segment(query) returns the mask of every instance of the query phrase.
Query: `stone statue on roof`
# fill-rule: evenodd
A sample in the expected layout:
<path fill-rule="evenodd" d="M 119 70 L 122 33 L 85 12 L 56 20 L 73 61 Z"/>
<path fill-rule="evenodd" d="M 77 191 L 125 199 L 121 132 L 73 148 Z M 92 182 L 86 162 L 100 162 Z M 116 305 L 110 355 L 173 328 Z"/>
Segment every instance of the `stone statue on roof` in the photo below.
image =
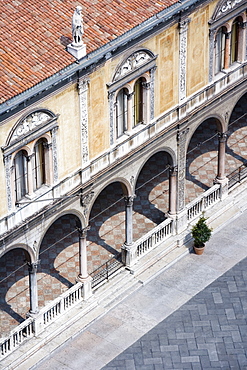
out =
<path fill-rule="evenodd" d="M 82 12 L 82 8 L 81 6 L 77 6 L 74 12 L 72 19 L 72 36 L 73 40 L 72 42 L 72 46 L 79 46 L 83 45 L 83 42 L 82 37 L 84 32 L 83 29 Z"/>

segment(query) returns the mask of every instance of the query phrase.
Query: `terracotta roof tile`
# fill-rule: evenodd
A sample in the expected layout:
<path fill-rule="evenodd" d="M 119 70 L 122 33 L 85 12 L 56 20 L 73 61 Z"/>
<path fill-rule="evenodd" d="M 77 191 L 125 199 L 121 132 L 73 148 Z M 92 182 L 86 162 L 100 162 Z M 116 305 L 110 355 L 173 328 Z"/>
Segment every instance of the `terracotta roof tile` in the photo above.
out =
<path fill-rule="evenodd" d="M 87 53 L 93 51 L 126 32 L 167 7 L 179 1 L 177 0 L 166 0 L 162 1 L 148 0 L 84 0 L 80 2 L 69 0 L 41 0 L 37 1 L 27 0 L 11 0 L 1 3 L 0 36 L 0 104 L 40 82 L 74 62 L 75 60 L 65 49 L 61 41 L 71 39 L 71 21 L 74 10 L 77 5 L 81 4 L 83 9 L 84 35 L 84 41 L 87 47 Z"/>

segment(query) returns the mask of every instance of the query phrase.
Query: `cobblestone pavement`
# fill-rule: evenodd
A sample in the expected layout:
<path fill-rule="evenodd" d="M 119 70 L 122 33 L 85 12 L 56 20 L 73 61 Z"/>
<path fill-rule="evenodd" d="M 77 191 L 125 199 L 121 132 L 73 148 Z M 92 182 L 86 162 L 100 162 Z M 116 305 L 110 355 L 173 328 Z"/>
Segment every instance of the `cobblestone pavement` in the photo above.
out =
<path fill-rule="evenodd" d="M 78 370 L 82 369 L 93 370 L 125 370 L 196 369 L 207 370 L 211 369 L 238 370 L 247 370 L 247 252 L 246 248 L 247 238 L 247 210 L 244 213 L 213 235 L 207 245 L 203 256 L 198 256 L 193 253 L 187 255 L 171 267 L 159 273 L 136 291 L 130 295 L 83 331 L 62 346 L 43 361 L 35 365 L 30 369 L 41 370 L 49 369 L 54 370 Z"/>
<path fill-rule="evenodd" d="M 74 284 L 79 272 L 78 236 L 75 230 L 77 219 L 72 215 L 66 215 L 55 222 L 47 233 L 41 246 L 40 263 L 37 276 L 38 286 L 39 308 L 43 306 L 58 296 Z M 88 234 L 88 269 L 90 273 L 119 252 L 125 239 L 125 206 L 120 183 L 113 183 L 102 191 L 94 205 L 90 217 L 90 224 L 91 228 Z M 168 209 L 168 171 L 164 171 L 169 161 L 168 156 L 161 152 L 151 158 L 141 171 L 137 185 L 136 197 L 134 203 L 133 226 L 134 240 L 136 240 L 153 228 L 163 220 Z M 16 249 L 1 257 L 0 263 L 0 336 L 5 336 L 14 327 L 24 320 L 29 309 L 29 282 L 28 271 L 23 250 Z M 205 121 L 198 128 L 192 138 L 188 149 L 186 189 L 185 188 L 186 203 L 190 202 L 202 192 L 212 186 L 217 170 L 217 150 L 218 140 L 217 135 L 212 138 L 217 126 L 210 121 Z M 231 118 L 233 123 L 230 127 L 227 150 L 226 173 L 228 174 L 247 160 L 247 151 L 245 141 L 247 134 L 246 118 L 237 119 L 243 114 L 246 105 L 242 102 L 236 108 Z M 204 144 L 197 146 L 197 144 L 206 140 Z M 108 208 L 113 203 L 112 207 Z"/>

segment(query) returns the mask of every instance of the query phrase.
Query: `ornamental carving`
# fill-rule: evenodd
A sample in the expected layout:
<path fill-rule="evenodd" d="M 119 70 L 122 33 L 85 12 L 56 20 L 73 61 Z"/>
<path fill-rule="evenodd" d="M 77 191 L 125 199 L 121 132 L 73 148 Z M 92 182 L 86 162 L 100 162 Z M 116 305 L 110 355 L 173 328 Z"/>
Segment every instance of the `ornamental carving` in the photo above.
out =
<path fill-rule="evenodd" d="M 235 8 L 238 4 L 243 3 L 246 1 L 244 0 L 221 0 L 218 4 L 216 8 L 212 17 L 211 23 L 215 20 L 223 16 L 228 13 Z"/>
<path fill-rule="evenodd" d="M 184 99 L 186 96 L 186 72 L 187 52 L 187 37 L 188 25 L 190 22 L 190 18 L 187 18 L 180 22 L 180 48 L 179 52 L 180 58 L 180 66 L 179 87 L 179 95 L 180 101 Z"/>
<path fill-rule="evenodd" d="M 35 130 L 38 126 L 41 126 L 45 124 L 55 117 L 43 111 L 36 111 L 27 116 L 25 119 L 18 123 L 18 124 L 12 133 L 10 143 L 16 141 L 21 137 L 24 136 L 30 132 Z"/>
<path fill-rule="evenodd" d="M 114 76 L 113 81 L 114 82 L 120 79 L 131 72 L 137 69 L 146 63 L 153 59 L 153 55 L 152 55 L 146 51 L 142 50 L 134 53 L 125 60 L 120 66 L 117 70 Z"/>

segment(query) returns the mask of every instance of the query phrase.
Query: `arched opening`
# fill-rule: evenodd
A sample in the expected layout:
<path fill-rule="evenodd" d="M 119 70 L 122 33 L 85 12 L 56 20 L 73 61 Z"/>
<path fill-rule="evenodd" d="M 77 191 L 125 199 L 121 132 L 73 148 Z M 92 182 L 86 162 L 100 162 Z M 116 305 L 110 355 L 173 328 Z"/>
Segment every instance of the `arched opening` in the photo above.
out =
<path fill-rule="evenodd" d="M 134 212 L 133 221 L 134 225 L 133 229 L 134 235 L 134 240 L 136 240 L 160 223 L 165 219 L 165 213 L 169 211 L 169 169 L 172 162 L 171 156 L 166 152 L 162 151 L 153 155 L 144 165 L 138 177 L 135 191 L 136 197 L 134 203 Z"/>
<path fill-rule="evenodd" d="M 146 99 L 144 87 L 144 84 L 146 81 L 144 77 L 141 77 L 135 82 L 134 89 L 133 109 L 134 119 L 133 118 L 134 127 L 141 123 L 145 122 L 145 109 Z"/>
<path fill-rule="evenodd" d="M 15 195 L 16 201 L 17 201 L 21 200 L 28 192 L 28 166 L 27 164 L 28 160 L 28 156 L 26 151 L 24 150 L 20 150 L 16 155 L 14 159 L 14 165 L 15 185 L 15 191 L 16 197 Z"/>
<path fill-rule="evenodd" d="M 226 27 L 222 26 L 218 31 L 216 35 L 215 42 L 215 74 L 219 73 L 221 71 L 227 67 L 226 64 L 226 39 L 227 31 Z"/>
<path fill-rule="evenodd" d="M 79 236 L 77 228 L 82 226 L 78 217 L 73 214 L 67 214 L 56 220 L 50 227 L 46 233 L 42 241 L 39 253 L 39 257 L 40 263 L 38 267 L 37 281 L 39 305 L 40 308 L 44 306 L 50 301 L 57 297 L 73 285 L 75 284 L 79 271 Z"/>
<path fill-rule="evenodd" d="M 0 258 L 0 332 L 0 336 L 3 337 L 7 336 L 12 329 L 26 319 L 26 315 L 30 307 L 29 280 L 28 266 L 27 263 L 30 262 L 30 257 L 27 251 L 21 248 L 15 248 L 8 252 Z"/>
<path fill-rule="evenodd" d="M 191 139 L 187 150 L 186 173 L 186 184 L 185 199 L 186 205 L 212 186 L 217 175 L 218 159 L 218 132 L 221 131 L 219 122 L 214 118 L 210 118 L 201 123 L 194 133 Z"/>
<path fill-rule="evenodd" d="M 238 102 L 235 106 L 232 112 L 229 123 L 228 128 L 228 138 L 226 152 L 227 155 L 226 160 L 226 172 L 228 177 L 234 176 L 235 171 L 238 171 L 247 166 L 247 147 L 246 143 L 247 137 L 247 92 Z"/>
<path fill-rule="evenodd" d="M 116 134 L 117 138 L 118 138 L 123 135 L 126 130 L 127 132 L 128 126 L 128 97 L 129 93 L 127 89 L 123 87 L 118 93 L 116 100 Z"/>
<path fill-rule="evenodd" d="M 240 26 L 242 23 L 242 19 L 241 17 L 237 17 L 234 21 L 232 25 L 231 32 L 231 37 L 230 56 L 230 64 L 232 64 L 240 60 L 240 41 L 239 43 L 240 37 L 241 28 Z"/>
<path fill-rule="evenodd" d="M 34 191 L 38 189 L 44 184 L 47 182 L 46 166 L 45 153 L 45 149 L 47 145 L 47 141 L 46 140 L 42 138 L 37 141 L 34 147 L 34 153 L 32 163 L 32 167 L 33 187 Z"/>
<path fill-rule="evenodd" d="M 125 185 L 117 181 L 112 183 L 101 191 L 94 203 L 90 213 L 89 222 L 90 229 L 87 234 L 87 239 L 89 243 L 87 251 L 88 261 L 88 272 L 89 274 L 102 265 L 112 257 L 117 256 L 121 251 L 121 247 L 125 241 L 125 211 L 124 194 L 126 195 Z"/>

